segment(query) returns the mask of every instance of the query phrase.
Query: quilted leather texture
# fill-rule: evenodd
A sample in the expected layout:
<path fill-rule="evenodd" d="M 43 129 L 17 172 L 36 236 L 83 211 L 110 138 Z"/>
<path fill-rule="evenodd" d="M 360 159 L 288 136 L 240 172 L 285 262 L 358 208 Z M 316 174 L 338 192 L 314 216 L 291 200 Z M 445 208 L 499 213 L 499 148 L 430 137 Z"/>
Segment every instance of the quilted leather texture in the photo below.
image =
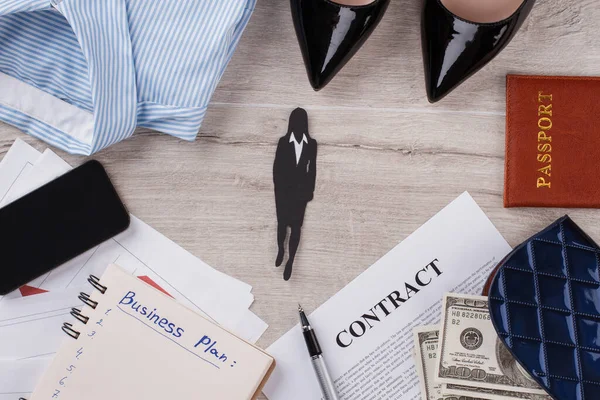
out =
<path fill-rule="evenodd" d="M 489 292 L 491 317 L 499 336 L 517 360 L 555 400 L 600 400 L 600 306 L 599 247 L 567 215 L 519 246 L 502 261 L 493 279 Z"/>

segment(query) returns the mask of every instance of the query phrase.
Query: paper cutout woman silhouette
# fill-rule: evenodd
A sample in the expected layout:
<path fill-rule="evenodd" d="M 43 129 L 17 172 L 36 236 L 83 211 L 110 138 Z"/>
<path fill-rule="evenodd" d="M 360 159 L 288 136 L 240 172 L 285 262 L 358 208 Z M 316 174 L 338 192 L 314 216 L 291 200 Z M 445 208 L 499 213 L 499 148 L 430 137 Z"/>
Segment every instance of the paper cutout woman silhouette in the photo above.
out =
<path fill-rule="evenodd" d="M 284 272 L 284 280 L 290 280 L 293 264 L 299 244 L 304 217 L 307 204 L 313 199 L 316 177 L 317 142 L 310 137 L 308 129 L 308 117 L 306 111 L 301 108 L 297 108 L 290 114 L 288 133 L 279 140 L 273 168 L 274 187 L 276 203 L 278 226 L 277 236 L 278 246 L 278 252 L 276 260 L 277 268 L 282 264 L 284 256 L 284 245 L 287 234 L 287 227 L 292 228 L 289 242 L 289 257 Z"/>

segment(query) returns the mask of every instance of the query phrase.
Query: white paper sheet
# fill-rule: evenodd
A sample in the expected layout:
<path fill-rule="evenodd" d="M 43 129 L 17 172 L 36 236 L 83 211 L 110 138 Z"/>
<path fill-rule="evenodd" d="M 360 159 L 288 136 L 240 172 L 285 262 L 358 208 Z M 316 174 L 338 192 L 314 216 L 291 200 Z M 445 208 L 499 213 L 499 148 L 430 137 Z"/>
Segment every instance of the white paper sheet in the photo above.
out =
<path fill-rule="evenodd" d="M 12 299 L 7 299 L 0 304 L 0 326 L 5 325 L 9 321 L 15 321 L 32 316 L 35 317 L 49 312 L 53 310 L 64 311 L 70 311 L 71 307 L 79 306 L 83 303 L 77 299 L 81 290 L 77 288 L 70 288 L 40 294 Z M 2 356 L 2 352 L 0 349 L 0 359 Z"/>
<path fill-rule="evenodd" d="M 50 364 L 52 360 L 51 358 L 39 358 L 32 360 L 8 361 L 0 361 L 0 400 L 15 400 L 21 397 L 26 398 L 30 398 L 38 381 L 39 381 Z"/>
<path fill-rule="evenodd" d="M 32 168 L 36 161 L 42 154 L 38 151 L 20 139 L 17 139 L 0 162 L 0 202 L 4 201 L 10 189 L 11 190 L 18 178 L 26 174 Z"/>
<path fill-rule="evenodd" d="M 23 173 L 19 177 L 15 179 L 9 193 L 0 201 L 0 208 L 11 202 L 25 195 L 46 183 L 69 171 L 71 169 L 70 165 L 63 160 L 51 150 L 47 148 L 36 160 L 32 165 L 27 167 Z M 50 169 L 46 167 L 50 165 Z M 2 168 L 0 164 L 0 170 Z"/>
<path fill-rule="evenodd" d="M 83 303 L 78 299 L 79 289 L 67 289 L 14 299 L 5 299 L 0 305 L 0 360 L 9 360 L 40 357 L 50 357 L 58 348 L 66 336 L 61 329 L 63 323 L 71 320 L 70 312 L 73 307 L 80 307 Z M 0 391 L 4 387 L 0 386 Z"/>
<path fill-rule="evenodd" d="M 439 321 L 442 295 L 447 292 L 479 293 L 492 268 L 510 251 L 510 247 L 468 193 L 464 193 L 381 259 L 315 311 L 309 318 L 317 334 L 333 379 L 342 400 L 417 400 L 420 395 L 412 353 L 413 347 L 412 330 L 414 326 L 435 324 Z M 300 328 L 297 325 L 266 350 L 277 360 L 276 369 L 263 391 L 270 400 L 313 400 L 322 398 L 316 378 L 311 366 Z"/>

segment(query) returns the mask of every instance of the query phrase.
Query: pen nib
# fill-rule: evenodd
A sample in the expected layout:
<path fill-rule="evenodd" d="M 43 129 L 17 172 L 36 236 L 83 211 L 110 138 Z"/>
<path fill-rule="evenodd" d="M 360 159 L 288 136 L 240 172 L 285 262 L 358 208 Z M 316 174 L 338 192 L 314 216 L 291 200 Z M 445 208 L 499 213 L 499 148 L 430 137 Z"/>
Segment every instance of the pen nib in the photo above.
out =
<path fill-rule="evenodd" d="M 301 305 L 299 303 L 298 307 L 299 305 L 298 312 L 299 310 L 300 319 L 303 330 L 306 330 L 310 328 L 310 325 L 303 309 Z"/>

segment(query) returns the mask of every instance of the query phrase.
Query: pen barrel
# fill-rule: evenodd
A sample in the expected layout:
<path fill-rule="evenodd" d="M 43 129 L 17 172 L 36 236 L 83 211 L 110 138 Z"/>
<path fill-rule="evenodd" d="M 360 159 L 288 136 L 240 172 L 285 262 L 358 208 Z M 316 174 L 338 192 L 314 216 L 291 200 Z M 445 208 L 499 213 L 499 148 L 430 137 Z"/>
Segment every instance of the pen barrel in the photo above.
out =
<path fill-rule="evenodd" d="M 322 356 L 314 356 L 311 361 L 321 389 L 323 396 L 323 400 L 339 400 L 336 389 L 332 380 L 329 374 L 324 360 Z"/>
<path fill-rule="evenodd" d="M 310 357 L 318 356 L 323 354 L 316 336 L 314 330 L 310 329 L 303 332 L 303 334 L 307 347 Z"/>

